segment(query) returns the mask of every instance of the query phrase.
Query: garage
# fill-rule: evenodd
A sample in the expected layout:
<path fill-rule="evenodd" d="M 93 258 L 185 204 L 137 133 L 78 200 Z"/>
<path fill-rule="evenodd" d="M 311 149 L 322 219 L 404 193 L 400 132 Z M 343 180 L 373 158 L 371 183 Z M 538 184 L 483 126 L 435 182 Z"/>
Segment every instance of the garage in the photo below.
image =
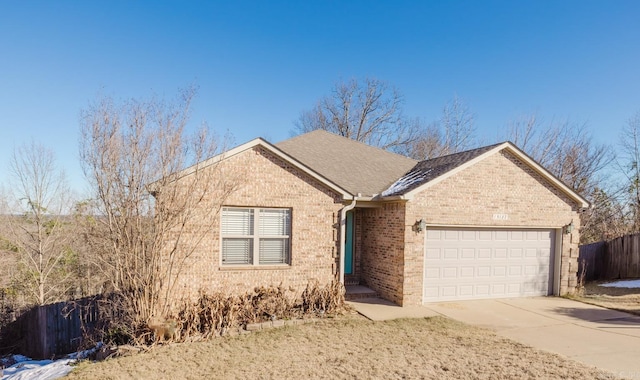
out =
<path fill-rule="evenodd" d="M 376 197 L 365 207 L 364 201 L 356 200 L 357 220 L 355 251 L 361 254 L 355 265 L 361 272 L 361 281 L 382 297 L 403 306 L 409 306 L 432 302 L 556 295 L 575 293 L 577 284 L 578 258 L 582 214 L 591 204 L 512 144 L 506 142 L 421 161 Z"/>
<path fill-rule="evenodd" d="M 534 296 L 545 296 L 553 293 L 554 253 L 556 229 L 483 229 L 461 228 L 427 228 L 425 235 L 423 302 L 431 302 L 461 300 Z"/>

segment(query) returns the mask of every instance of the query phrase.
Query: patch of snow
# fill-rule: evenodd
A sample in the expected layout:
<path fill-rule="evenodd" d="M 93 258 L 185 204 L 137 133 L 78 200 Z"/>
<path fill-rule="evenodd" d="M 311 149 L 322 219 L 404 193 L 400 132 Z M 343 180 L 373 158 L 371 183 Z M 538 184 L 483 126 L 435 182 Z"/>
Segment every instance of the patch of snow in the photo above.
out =
<path fill-rule="evenodd" d="M 102 343 L 98 343 L 95 348 L 90 349 L 69 354 L 63 358 L 58 360 L 33 360 L 23 355 L 13 355 L 9 360 L 15 364 L 3 369 L 1 373 L 1 380 L 28 380 L 32 379 L 45 380 L 54 380 L 65 376 L 72 370 L 72 366 L 77 360 L 84 359 L 102 347 Z"/>
<path fill-rule="evenodd" d="M 640 288 L 640 279 L 636 279 L 638 280 L 625 280 L 608 283 L 604 284 L 600 284 L 599 286 L 607 287 L 628 288 Z"/>
<path fill-rule="evenodd" d="M 70 354 L 66 355 L 66 358 L 71 359 L 76 359 L 78 360 L 87 358 L 98 350 L 103 347 L 103 343 L 102 342 L 98 342 L 95 347 L 82 351 L 75 352 Z"/>
<path fill-rule="evenodd" d="M 402 192 L 408 188 L 412 185 L 423 180 L 430 171 L 423 172 L 419 171 L 415 171 L 404 176 L 399 179 L 391 185 L 388 189 L 384 190 L 381 194 L 383 197 L 391 195 Z"/>
<path fill-rule="evenodd" d="M 64 359 L 55 361 L 49 360 L 28 360 L 19 362 L 7 368 L 2 371 L 2 380 L 26 380 L 30 379 L 47 380 L 57 379 L 65 376 L 72 370 L 71 363 L 75 361 L 74 359 Z"/>

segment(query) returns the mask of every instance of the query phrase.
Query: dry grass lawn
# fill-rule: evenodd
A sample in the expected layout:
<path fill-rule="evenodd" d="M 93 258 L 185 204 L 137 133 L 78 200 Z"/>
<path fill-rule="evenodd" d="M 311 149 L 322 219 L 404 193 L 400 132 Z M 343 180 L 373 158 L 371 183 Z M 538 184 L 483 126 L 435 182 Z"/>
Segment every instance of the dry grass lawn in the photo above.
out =
<path fill-rule="evenodd" d="M 205 342 L 175 344 L 155 347 L 150 352 L 96 363 L 83 363 L 68 376 L 72 379 L 317 379 L 614 379 L 613 375 L 554 354 L 543 352 L 500 337 L 489 331 L 439 317 L 423 319 L 407 319 L 382 322 L 372 322 L 358 316 L 348 316 L 305 325 L 291 326 L 232 337 L 220 338 Z"/>
<path fill-rule="evenodd" d="M 612 309 L 629 312 L 633 314 L 640 315 L 640 288 L 624 288 L 604 287 L 599 285 L 604 282 L 590 282 L 585 285 L 584 294 L 581 296 L 575 296 L 574 298 L 583 302 Z"/>

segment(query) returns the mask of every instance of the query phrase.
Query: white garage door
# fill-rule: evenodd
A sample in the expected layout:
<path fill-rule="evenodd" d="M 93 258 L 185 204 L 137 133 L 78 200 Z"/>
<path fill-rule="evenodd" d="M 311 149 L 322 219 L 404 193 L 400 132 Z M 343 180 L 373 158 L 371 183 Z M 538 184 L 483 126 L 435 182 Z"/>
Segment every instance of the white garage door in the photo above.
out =
<path fill-rule="evenodd" d="M 555 234 L 554 230 L 497 230 L 443 229 L 426 228 L 423 302 L 439 301 L 548 295 L 553 285 L 553 251 Z"/>

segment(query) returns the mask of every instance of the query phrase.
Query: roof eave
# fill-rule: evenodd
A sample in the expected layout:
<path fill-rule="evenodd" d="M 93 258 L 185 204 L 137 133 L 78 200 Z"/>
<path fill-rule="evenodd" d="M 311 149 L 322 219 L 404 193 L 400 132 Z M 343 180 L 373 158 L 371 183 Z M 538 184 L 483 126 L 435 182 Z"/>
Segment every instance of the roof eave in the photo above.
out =
<path fill-rule="evenodd" d="M 378 201 L 405 201 L 413 199 L 413 195 L 405 194 L 398 194 L 400 195 L 395 195 L 385 196 L 377 195 L 373 197 L 373 200 Z"/>

